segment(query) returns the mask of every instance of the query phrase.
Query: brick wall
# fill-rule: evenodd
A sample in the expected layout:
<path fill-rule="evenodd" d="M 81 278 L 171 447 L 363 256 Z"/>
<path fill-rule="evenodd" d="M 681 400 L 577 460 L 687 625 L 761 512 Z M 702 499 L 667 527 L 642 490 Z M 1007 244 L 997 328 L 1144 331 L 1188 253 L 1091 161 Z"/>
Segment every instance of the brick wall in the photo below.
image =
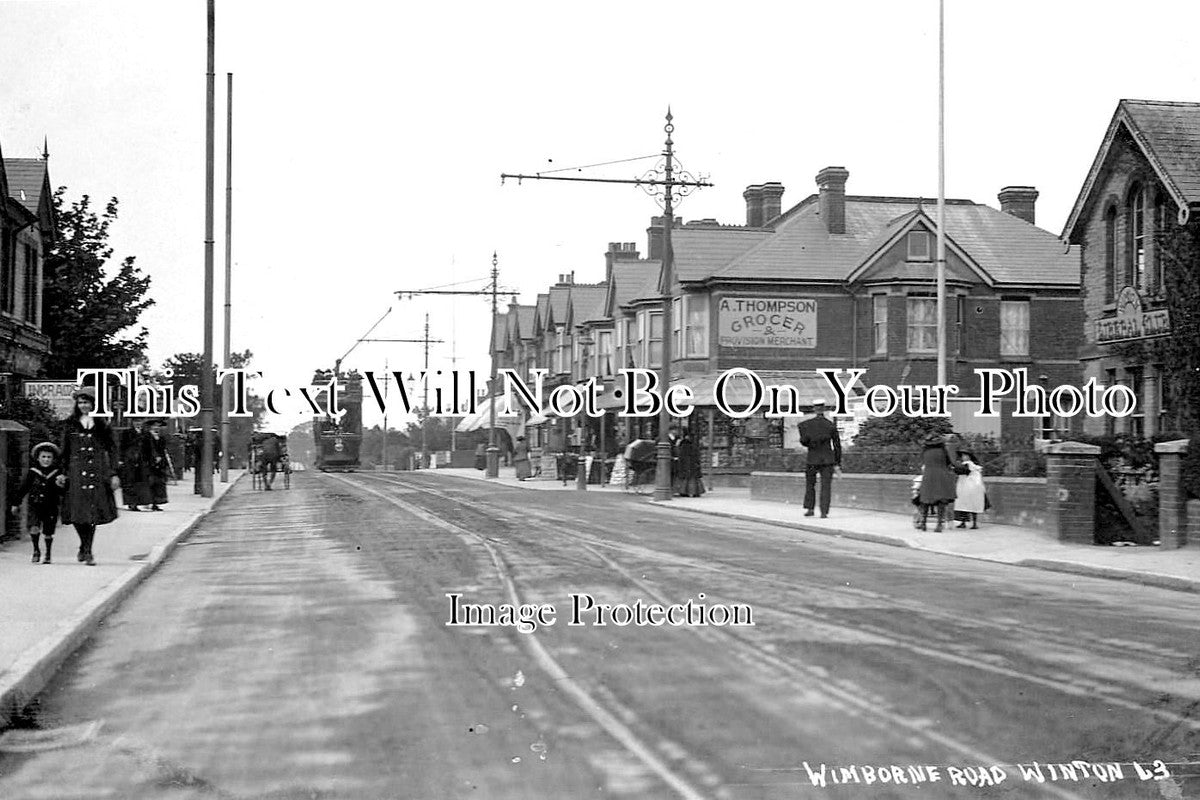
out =
<path fill-rule="evenodd" d="M 832 505 L 838 507 L 906 514 L 911 512 L 911 475 L 844 474 L 834 479 Z M 1046 480 L 1038 478 L 997 478 L 985 479 L 988 495 L 993 507 L 983 518 L 997 523 L 1039 528 L 1046 527 Z M 750 475 L 751 499 L 800 504 L 804 501 L 804 473 L 781 473 L 755 472 Z"/>

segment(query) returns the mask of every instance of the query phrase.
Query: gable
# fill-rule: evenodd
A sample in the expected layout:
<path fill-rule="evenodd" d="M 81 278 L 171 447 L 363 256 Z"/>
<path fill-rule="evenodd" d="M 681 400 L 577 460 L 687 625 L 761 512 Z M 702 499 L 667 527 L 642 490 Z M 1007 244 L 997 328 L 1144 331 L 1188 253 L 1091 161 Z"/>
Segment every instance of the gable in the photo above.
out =
<path fill-rule="evenodd" d="M 1073 244 L 1079 244 L 1081 222 L 1100 199 L 1099 194 L 1106 175 L 1124 142 L 1128 142 L 1146 162 L 1177 207 L 1179 224 L 1186 224 L 1192 206 L 1200 206 L 1200 104 L 1127 100 L 1120 100 L 1091 167 L 1084 181 L 1061 235 L 1063 239 Z"/>
<path fill-rule="evenodd" d="M 906 221 L 889 231 L 889 235 L 862 264 L 847 277 L 848 282 L 870 282 L 895 280 L 916 281 L 936 278 L 937 233 L 935 224 L 923 211 L 919 210 L 906 217 Z M 951 237 L 946 235 L 946 280 L 970 283 L 983 283 L 990 286 L 994 284 L 992 276 L 962 249 Z M 909 260 L 909 235 L 915 231 L 927 235 L 926 250 L 929 257 L 924 260 Z"/>

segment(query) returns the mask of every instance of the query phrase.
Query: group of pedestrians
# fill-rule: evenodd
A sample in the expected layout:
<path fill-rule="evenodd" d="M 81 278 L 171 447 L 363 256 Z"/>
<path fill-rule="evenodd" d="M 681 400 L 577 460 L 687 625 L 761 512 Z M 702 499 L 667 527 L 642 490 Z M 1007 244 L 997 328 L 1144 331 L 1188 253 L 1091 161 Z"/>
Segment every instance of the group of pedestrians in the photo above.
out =
<path fill-rule="evenodd" d="M 914 481 L 914 504 L 918 508 L 913 523 L 918 530 L 927 530 L 927 520 L 931 513 L 936 515 L 935 532 L 943 532 L 947 510 L 953 505 L 957 528 L 966 528 L 969 521 L 971 529 L 978 529 L 978 516 L 990 507 L 983 479 L 982 467 L 973 453 L 968 450 L 955 448 L 952 440 L 941 434 L 930 434 L 923 442 L 921 475 Z"/>
<path fill-rule="evenodd" d="M 65 423 L 61 446 L 50 442 L 40 442 L 32 450 L 33 461 L 11 501 L 13 515 L 19 513 L 19 505 L 27 496 L 34 563 L 51 564 L 53 544 L 58 523 L 74 526 L 79 542 L 77 560 L 90 566 L 96 565 L 93 547 L 97 528 L 118 519 L 116 492 L 121 489 L 120 466 L 113 430 L 104 418 L 93 416 L 96 396 L 89 390 L 80 390 L 73 395 L 74 408 Z M 138 505 L 148 504 L 158 511 L 166 501 L 166 480 L 172 469 L 163 438 L 161 419 L 147 425 L 137 449 L 139 467 L 126 473 L 135 481 L 122 495 L 128 508 L 136 511 Z"/>
<path fill-rule="evenodd" d="M 990 507 L 981 466 L 975 455 L 966 449 L 956 448 L 947 436 L 933 433 L 922 442 L 922 473 L 913 481 L 913 503 L 917 508 L 914 518 L 915 528 L 926 531 L 929 514 L 936 515 L 936 532 L 943 531 L 948 509 L 953 506 L 958 528 L 978 529 L 978 516 Z M 822 398 L 812 400 L 813 416 L 798 424 L 800 442 L 807 449 L 805 477 L 804 516 L 814 516 L 817 507 L 822 518 L 828 517 L 831 503 L 832 480 L 842 461 L 842 448 L 836 424 L 825 416 L 826 406 Z M 817 491 L 818 478 L 820 485 L 819 499 Z"/>
<path fill-rule="evenodd" d="M 122 455 L 122 493 L 125 506 L 131 512 L 141 512 L 140 506 L 148 505 L 150 511 L 162 511 L 161 505 L 168 503 L 167 484 L 175 472 L 163 433 L 165 422 L 161 419 L 153 419 L 144 423 L 142 430 L 133 434 L 127 442 Z"/>

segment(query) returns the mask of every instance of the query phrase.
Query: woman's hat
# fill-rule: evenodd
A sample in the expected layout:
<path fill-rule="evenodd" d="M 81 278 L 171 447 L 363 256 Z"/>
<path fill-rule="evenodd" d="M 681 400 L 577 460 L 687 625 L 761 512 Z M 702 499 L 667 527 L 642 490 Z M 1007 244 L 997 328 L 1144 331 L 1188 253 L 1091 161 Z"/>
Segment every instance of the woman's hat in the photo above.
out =
<path fill-rule="evenodd" d="M 925 437 L 922 443 L 926 446 L 939 446 L 945 444 L 946 440 L 942 434 L 932 433 Z"/>
<path fill-rule="evenodd" d="M 95 391 L 89 388 L 85 388 L 76 391 L 72 395 L 73 401 L 78 402 L 80 399 L 85 397 L 95 404 Z"/>
<path fill-rule="evenodd" d="M 977 463 L 980 461 L 977 457 L 972 451 L 965 449 L 958 449 L 957 454 L 958 452 L 959 457 L 966 456 L 970 458 L 973 462 Z"/>
<path fill-rule="evenodd" d="M 60 450 L 58 446 L 50 442 L 41 442 L 33 447 L 31 453 L 33 458 L 37 458 L 42 451 L 50 451 L 56 458 L 60 455 Z"/>

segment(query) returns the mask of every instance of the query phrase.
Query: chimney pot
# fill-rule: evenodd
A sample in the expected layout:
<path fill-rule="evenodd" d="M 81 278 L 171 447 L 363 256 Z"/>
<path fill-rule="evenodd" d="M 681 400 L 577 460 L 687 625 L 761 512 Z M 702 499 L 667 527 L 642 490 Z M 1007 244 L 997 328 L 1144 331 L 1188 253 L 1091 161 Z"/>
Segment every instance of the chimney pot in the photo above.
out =
<path fill-rule="evenodd" d="M 1003 188 L 998 195 L 1001 211 L 1017 217 L 1031 224 L 1035 224 L 1035 204 L 1039 194 L 1035 187 L 1029 186 L 1009 186 Z"/>
<path fill-rule="evenodd" d="M 849 173 L 844 167 L 830 166 L 821 170 L 816 177 L 819 193 L 819 212 L 829 233 L 834 234 L 845 234 L 845 186 Z"/>

